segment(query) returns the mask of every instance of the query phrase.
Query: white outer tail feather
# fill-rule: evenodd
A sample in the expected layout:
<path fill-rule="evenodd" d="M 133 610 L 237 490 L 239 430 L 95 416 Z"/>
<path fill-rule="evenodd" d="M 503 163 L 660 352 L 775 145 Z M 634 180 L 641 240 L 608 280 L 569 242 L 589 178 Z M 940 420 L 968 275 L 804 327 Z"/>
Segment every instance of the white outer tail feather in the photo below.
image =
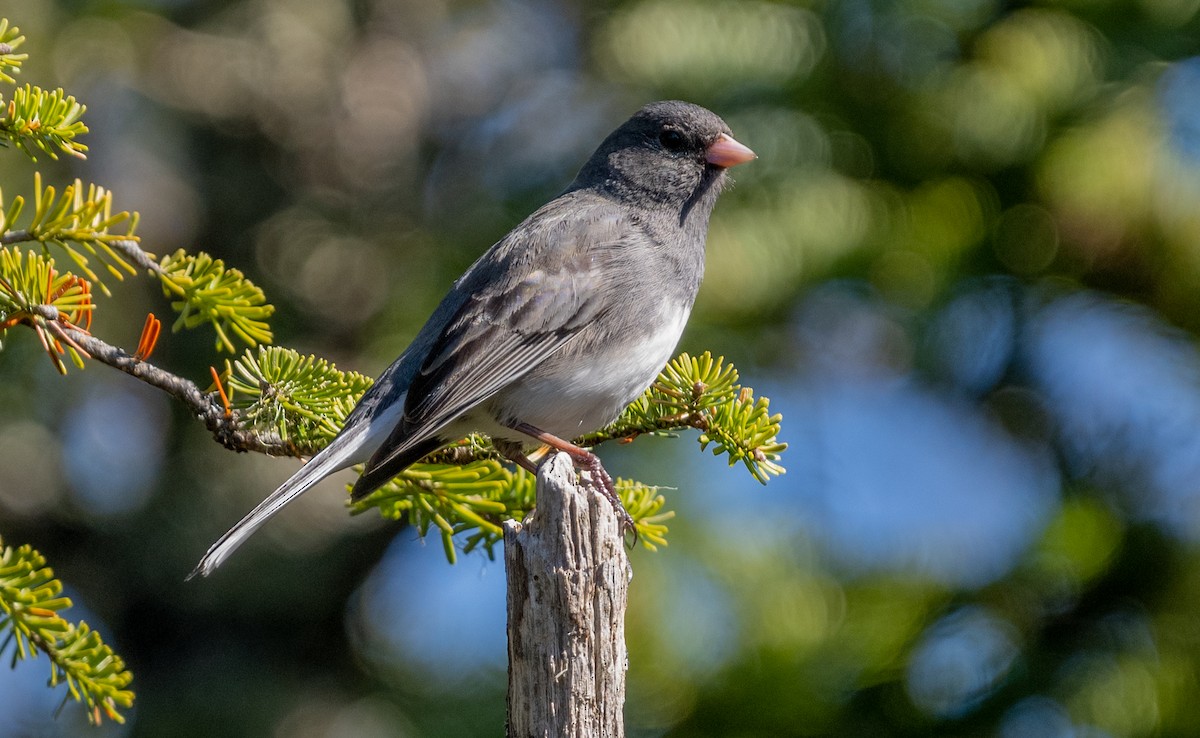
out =
<path fill-rule="evenodd" d="M 367 418 L 360 417 L 351 425 L 345 426 L 329 445 L 314 456 L 278 488 L 213 544 L 194 570 L 187 576 L 188 581 L 198 575 L 206 577 L 214 571 L 255 532 L 281 509 L 327 476 L 368 460 L 389 434 L 392 428 L 400 419 L 407 394 L 403 393 L 381 408 L 377 408 Z"/>
<path fill-rule="evenodd" d="M 373 449 L 363 449 L 373 440 L 368 426 L 341 435 L 314 456 L 278 488 L 213 544 L 194 570 L 188 575 L 187 580 L 197 575 L 208 576 L 245 542 L 245 540 L 285 506 L 327 476 L 365 460 Z"/>

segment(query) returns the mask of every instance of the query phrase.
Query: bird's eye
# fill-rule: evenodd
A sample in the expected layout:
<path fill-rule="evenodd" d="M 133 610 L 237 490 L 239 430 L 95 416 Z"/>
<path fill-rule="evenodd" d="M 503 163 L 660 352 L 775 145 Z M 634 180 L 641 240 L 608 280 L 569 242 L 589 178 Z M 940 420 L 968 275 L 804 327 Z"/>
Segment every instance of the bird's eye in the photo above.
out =
<path fill-rule="evenodd" d="M 686 143 L 684 135 L 678 130 L 669 128 L 662 131 L 659 136 L 659 140 L 662 146 L 668 151 L 677 152 L 683 149 Z"/>

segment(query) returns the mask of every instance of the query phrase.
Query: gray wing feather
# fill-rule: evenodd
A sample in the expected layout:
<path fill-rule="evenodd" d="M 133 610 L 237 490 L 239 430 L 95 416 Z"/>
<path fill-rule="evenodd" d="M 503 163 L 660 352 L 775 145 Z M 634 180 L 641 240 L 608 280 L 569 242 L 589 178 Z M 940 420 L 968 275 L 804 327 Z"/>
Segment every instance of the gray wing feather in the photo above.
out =
<path fill-rule="evenodd" d="M 616 247 L 636 232 L 610 203 L 593 203 L 582 218 L 577 211 L 569 218 L 562 197 L 534 215 L 481 258 L 455 287 L 468 295 L 430 347 L 420 368 L 410 379 L 404 416 L 395 430 L 372 457 L 354 494 L 363 495 L 403 469 L 395 462 L 408 459 L 407 453 L 504 387 L 525 375 L 571 340 L 603 310 L 608 296 L 595 253 Z"/>

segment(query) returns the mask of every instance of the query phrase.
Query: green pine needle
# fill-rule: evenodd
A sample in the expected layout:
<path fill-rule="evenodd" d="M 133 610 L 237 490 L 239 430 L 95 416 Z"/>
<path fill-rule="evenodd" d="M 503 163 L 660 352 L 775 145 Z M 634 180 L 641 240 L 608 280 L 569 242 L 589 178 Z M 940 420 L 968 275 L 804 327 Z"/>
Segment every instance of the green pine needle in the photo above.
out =
<path fill-rule="evenodd" d="M 15 26 L 9 26 L 8 19 L 0 19 L 0 81 L 10 84 L 15 84 L 16 80 L 12 75 L 20 72 L 20 68 L 29 55 L 14 52 L 25 40 L 25 36 L 21 35 L 19 29 Z"/>
<path fill-rule="evenodd" d="M 738 384 L 739 375 L 732 365 L 706 352 L 697 358 L 685 353 L 670 362 L 647 392 L 627 408 L 620 418 L 607 428 L 579 439 L 580 444 L 590 447 L 609 440 L 632 438 L 645 433 L 666 433 L 689 428 L 700 429 L 699 443 L 703 450 L 711 445 L 714 455 L 726 455 L 731 466 L 741 462 L 759 482 L 765 484 L 770 477 L 783 474 L 786 470 L 778 462 L 787 445 L 777 440 L 783 415 L 769 413 L 769 399 L 755 398 L 752 389 Z"/>
<path fill-rule="evenodd" d="M 62 595 L 62 585 L 39 553 L 27 545 L 16 548 L 5 546 L 0 540 L 0 636 L 4 636 L 2 649 L 13 643 L 12 664 L 46 653 L 51 663 L 50 686 L 65 682 L 71 697 L 87 707 L 89 720 L 98 724 L 105 716 L 117 722 L 125 722 L 118 708 L 129 709 L 135 697 L 128 687 L 133 678 L 122 661 L 85 622 L 70 623 L 57 614 L 71 606 L 70 600 Z"/>
<path fill-rule="evenodd" d="M 253 427 L 273 429 L 283 439 L 302 445 L 317 442 L 323 445 L 332 439 L 361 395 L 372 384 L 369 378 L 357 373 L 340 371 L 331 362 L 310 355 L 305 357 L 290 349 L 270 346 L 247 351 L 227 368 L 231 403 Z"/>
<path fill-rule="evenodd" d="M 59 273 L 54 267 L 55 261 L 45 255 L 13 248 L 0 248 L 0 325 L 19 314 L 31 314 L 36 306 L 51 306 L 65 313 L 92 310 L 90 294 L 77 278 L 69 273 Z"/>
<path fill-rule="evenodd" d="M 86 158 L 87 146 L 78 141 L 77 137 L 87 133 L 88 129 L 81 119 L 87 107 L 60 89 L 49 91 L 27 84 L 22 87 L 15 88 L 0 117 L 0 134 L 36 161 L 38 150 L 56 160 L 60 152 L 81 159 Z"/>
<path fill-rule="evenodd" d="M 61 357 L 64 352 L 78 368 L 83 368 L 83 358 L 74 347 L 53 341 L 46 333 L 46 319 L 38 309 L 44 307 L 51 307 L 58 311 L 61 320 L 80 327 L 89 325 L 94 305 L 88 283 L 69 273 L 59 273 L 54 267 L 54 260 L 42 254 L 22 251 L 16 247 L 0 248 L 0 346 L 8 328 L 20 324 L 32 327 L 38 334 L 50 358 L 59 372 L 65 374 L 67 369 Z"/>
<path fill-rule="evenodd" d="M 638 541 L 646 548 L 654 552 L 660 546 L 667 546 L 666 536 L 668 529 L 665 522 L 675 517 L 674 511 L 664 510 L 666 499 L 659 493 L 660 487 L 645 485 L 637 481 L 618 478 L 615 481 L 616 490 L 626 510 L 634 520 Z"/>
<path fill-rule="evenodd" d="M 112 193 L 102 187 L 77 180 L 64 188 L 60 197 L 53 186 L 43 187 L 40 173 L 35 173 L 33 211 L 31 221 L 23 228 L 17 226 L 25 209 L 25 199 L 18 195 L 7 208 L 0 192 L 0 243 L 38 242 L 46 249 L 51 246 L 61 249 L 88 280 L 98 285 L 106 295 L 111 294 L 97 273 L 91 267 L 89 256 L 98 259 L 108 273 L 118 280 L 122 280 L 125 273 L 137 274 L 131 261 L 140 262 L 135 231 L 138 219 L 137 213 L 113 212 Z"/>
<path fill-rule="evenodd" d="M 536 481 L 532 474 L 520 468 L 509 470 L 497 459 L 483 459 L 460 465 L 416 463 L 395 478 L 352 506 L 352 511 L 357 514 L 376 507 L 385 518 L 407 520 L 423 537 L 433 527 L 440 533 L 448 561 L 454 564 L 457 555 L 453 538 L 461 533 L 465 539 L 464 552 L 482 547 L 491 555 L 495 544 L 502 539 L 501 522 L 505 519 L 522 517 L 534 505 Z"/>
<path fill-rule="evenodd" d="M 702 450 L 712 444 L 713 455 L 727 455 L 731 466 L 741 462 L 760 483 L 766 484 L 770 477 L 782 475 L 786 470 L 777 462 L 787 445 L 777 441 L 782 415 L 769 415 L 769 400 L 764 397 L 754 398 L 749 388 L 744 388 L 735 400 L 714 407 L 711 411 L 706 429 L 701 433 L 699 440 Z"/>
<path fill-rule="evenodd" d="M 448 562 L 454 564 L 458 558 L 455 537 L 462 537 L 464 553 L 482 547 L 492 558 L 495 545 L 503 539 L 502 521 L 510 519 L 522 520 L 534 506 L 536 498 L 536 478 L 523 468 L 508 469 L 498 459 L 481 459 L 461 465 L 417 463 L 363 499 L 350 505 L 355 515 L 376 507 L 385 518 L 408 521 L 423 538 L 432 527 L 438 530 Z M 639 541 L 651 550 L 665 544 L 666 522 L 674 513 L 661 511 L 666 502 L 656 489 L 631 480 L 617 479 L 615 485 L 626 509 L 634 520 Z"/>
<path fill-rule="evenodd" d="M 250 346 L 272 343 L 273 335 L 266 320 L 274 311 L 274 307 L 268 304 L 261 289 L 245 278 L 240 270 L 225 268 L 222 260 L 213 258 L 206 253 L 188 254 L 181 249 L 161 260 L 159 276 L 166 296 L 177 298 L 170 304 L 180 314 L 172 328 L 174 332 L 209 322 L 217 333 L 216 348 L 233 353 L 236 349 L 231 339 L 231 334 Z"/>

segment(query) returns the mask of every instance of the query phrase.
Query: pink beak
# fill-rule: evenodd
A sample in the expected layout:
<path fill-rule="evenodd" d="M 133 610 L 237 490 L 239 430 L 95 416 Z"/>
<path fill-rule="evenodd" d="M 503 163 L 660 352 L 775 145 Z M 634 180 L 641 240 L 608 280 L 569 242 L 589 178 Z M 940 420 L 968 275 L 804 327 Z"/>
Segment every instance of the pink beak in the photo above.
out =
<path fill-rule="evenodd" d="M 723 133 L 706 149 L 706 159 L 709 163 L 722 168 L 727 168 L 754 160 L 758 157 L 753 151 L 730 136 Z"/>

